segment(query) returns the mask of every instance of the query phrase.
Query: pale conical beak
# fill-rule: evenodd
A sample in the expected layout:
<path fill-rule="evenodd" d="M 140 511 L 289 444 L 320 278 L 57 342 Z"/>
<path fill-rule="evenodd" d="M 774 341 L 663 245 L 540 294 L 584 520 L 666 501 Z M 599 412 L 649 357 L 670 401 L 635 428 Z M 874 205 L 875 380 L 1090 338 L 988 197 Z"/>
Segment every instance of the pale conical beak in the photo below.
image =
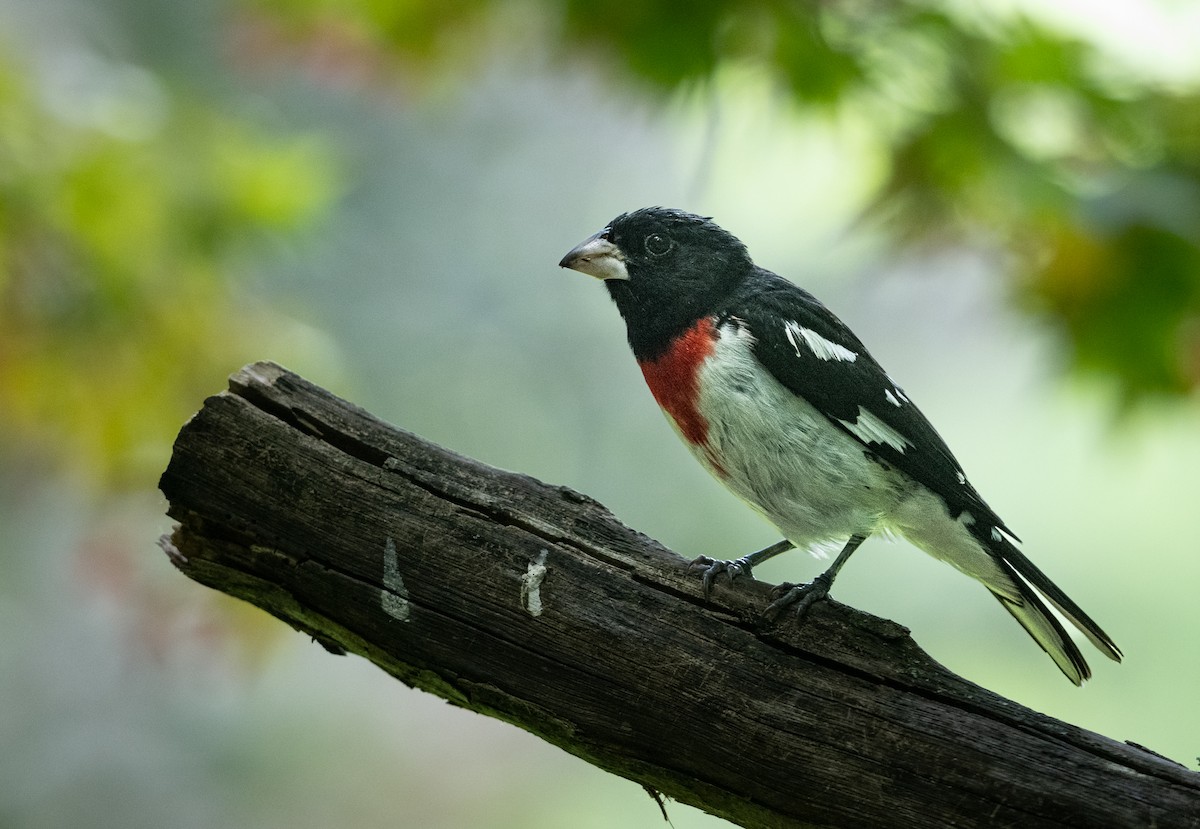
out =
<path fill-rule="evenodd" d="M 626 280 L 630 279 L 625 263 L 625 258 L 621 250 L 603 235 L 608 231 L 600 231 L 575 247 L 563 257 L 559 264 L 560 267 L 572 269 L 603 280 L 615 279 Z"/>

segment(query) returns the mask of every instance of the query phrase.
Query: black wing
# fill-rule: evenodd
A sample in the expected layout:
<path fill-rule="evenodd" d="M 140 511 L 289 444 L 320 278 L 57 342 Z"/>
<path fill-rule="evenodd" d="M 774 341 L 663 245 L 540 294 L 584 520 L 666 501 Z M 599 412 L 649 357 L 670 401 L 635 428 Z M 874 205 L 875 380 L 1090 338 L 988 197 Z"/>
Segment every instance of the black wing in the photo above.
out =
<path fill-rule="evenodd" d="M 944 499 L 955 518 L 965 510 L 986 526 L 998 527 L 1016 539 L 966 479 L 963 470 L 933 426 L 875 360 L 849 328 L 811 294 L 769 271 L 760 268 L 728 305 L 722 316 L 742 320 L 756 339 L 755 356 L 786 387 L 821 411 L 834 425 L 863 444 L 864 449 L 879 460 L 908 474 Z"/>

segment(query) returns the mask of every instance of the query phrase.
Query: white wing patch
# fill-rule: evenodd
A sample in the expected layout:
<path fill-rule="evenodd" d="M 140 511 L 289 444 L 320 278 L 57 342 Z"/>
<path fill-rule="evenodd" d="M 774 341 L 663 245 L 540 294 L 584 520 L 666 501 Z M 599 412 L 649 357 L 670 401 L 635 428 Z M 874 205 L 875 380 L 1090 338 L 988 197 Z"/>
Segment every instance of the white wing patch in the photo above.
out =
<path fill-rule="evenodd" d="M 890 389 L 885 389 L 884 393 L 885 399 L 893 405 L 899 407 L 903 404 Z"/>
<path fill-rule="evenodd" d="M 800 340 L 819 359 L 827 361 L 831 360 L 836 361 L 854 362 L 857 358 L 857 353 L 825 338 L 813 330 L 803 327 L 794 321 L 787 321 L 785 325 L 785 336 L 796 351 L 797 356 L 801 356 Z"/>
<path fill-rule="evenodd" d="M 991 531 L 991 536 L 993 540 L 998 542 L 1005 541 L 1009 543 L 1015 543 L 1018 541 L 1016 537 L 1006 530 L 999 527 L 993 527 Z"/>
<path fill-rule="evenodd" d="M 903 453 L 910 444 L 903 436 L 877 417 L 860 406 L 858 416 L 855 421 L 839 420 L 846 428 L 864 442 L 888 445 Z"/>

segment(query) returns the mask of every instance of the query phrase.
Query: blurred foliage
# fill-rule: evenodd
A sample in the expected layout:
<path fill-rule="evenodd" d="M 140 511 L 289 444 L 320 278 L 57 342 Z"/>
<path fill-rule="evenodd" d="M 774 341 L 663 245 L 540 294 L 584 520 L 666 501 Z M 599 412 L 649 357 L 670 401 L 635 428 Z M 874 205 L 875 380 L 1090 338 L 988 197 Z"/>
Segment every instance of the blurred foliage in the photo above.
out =
<path fill-rule="evenodd" d="M 1013 299 L 1060 331 L 1075 370 L 1107 379 L 1130 401 L 1179 397 L 1200 385 L 1200 96 L 1195 81 L 1172 86 L 1079 40 L 1017 16 L 988 16 L 977 3 L 835 0 L 819 3 L 641 0 L 200 0 L 19 0 L 0 4 L 0 449 L 8 475 L 0 475 L 0 617 L 14 633 L 0 649 L 0 697 L 17 701 L 0 720 L 0 824 L 54 822 L 91 825 L 335 825 L 396 825 L 395 780 L 410 782 L 400 799 L 413 825 L 508 825 L 493 785 L 463 799 L 461 757 L 477 760 L 480 781 L 511 765 L 509 747 L 441 747 L 448 731 L 433 708 L 421 733 L 380 728 L 369 712 L 395 711 L 393 682 L 337 686 L 330 699 L 365 699 L 363 733 L 412 753 L 376 761 L 348 731 L 344 709 L 293 690 L 315 673 L 302 663 L 244 710 L 222 698 L 226 662 L 211 655 L 256 673 L 287 629 L 266 614 L 178 578 L 146 545 L 165 525 L 154 487 L 178 428 L 236 367 L 256 358 L 279 359 L 320 378 L 305 361 L 330 356 L 322 339 L 286 316 L 306 297 L 348 344 L 355 329 L 382 381 L 369 386 L 380 400 L 396 372 L 446 388 L 445 401 L 416 400 L 410 409 L 463 430 L 532 435 L 524 445 L 626 491 L 629 460 L 650 446 L 624 424 L 607 422 L 609 364 L 561 359 L 563 321 L 522 327 L 531 308 L 493 284 L 441 278 L 466 265 L 485 269 L 510 224 L 462 234 L 457 203 L 481 194 L 473 214 L 562 198 L 561 180 L 529 181 L 531 164 L 506 164 L 516 142 L 527 156 L 562 154 L 540 169 L 558 176 L 585 153 L 539 116 L 537 96 L 552 86 L 547 108 L 575 101 L 571 120 L 604 139 L 646 119 L 637 102 L 678 96 L 666 112 L 690 111 L 730 76 L 764 78 L 827 134 L 852 136 L 845 153 L 871 169 L 838 200 L 814 186 L 748 194 L 770 209 L 805 198 L 840 217 L 888 160 L 868 215 L 899 244 L 984 248 L 1011 263 Z M 1060 427 L 1046 473 L 1087 478 L 1053 511 L 1064 564 L 1087 551 L 1076 572 L 1109 593 L 1122 643 L 1160 673 L 1124 670 L 1087 702 L 1064 687 L 1049 711 L 1115 733 L 1144 732 L 1152 708 L 1168 744 L 1185 698 L 1159 694 L 1152 706 L 1128 706 L 1150 688 L 1179 689 L 1189 664 L 1160 632 L 1190 604 L 1161 600 L 1195 557 L 1166 540 L 1147 544 L 1166 552 L 1138 583 L 1108 590 L 1095 563 L 1137 546 L 1147 527 L 1169 528 L 1188 492 L 1189 423 L 1166 433 L 1149 456 L 1117 467 L 1096 450 L 1089 418 L 1059 418 L 1009 395 L 998 417 L 1013 432 L 1029 431 L 1026 463 L 1003 463 L 1013 476 L 1043 460 L 1037 429 Z M 565 386 L 577 405 L 564 411 L 510 390 L 548 385 L 530 342 L 562 366 L 587 366 L 589 382 Z M 444 313 L 481 315 L 463 353 L 395 364 L 398 355 L 438 351 Z M 617 98 L 574 76 L 558 87 L 540 77 L 570 63 L 638 92 L 626 118 Z M 1038 674 L 1007 670 L 1007 657 L 962 661 L 1025 697 Z M 689 520 L 679 548 L 734 544 L 745 524 L 717 530 Z M 51 460 L 101 486 L 99 506 L 30 464 Z M 411 253 L 419 265 L 442 259 L 421 302 L 417 281 L 378 276 Z M 618 157 L 662 142 L 640 135 L 610 150 L 631 180 L 663 159 Z M 365 770 L 334 791 L 322 784 L 342 743 Z M 119 638 L 183 672 L 175 689 L 134 660 Z M 918 605 L 885 588 L 871 596 L 917 618 Z M 489 100 L 482 117 L 459 117 L 472 93 Z M 523 430 L 492 411 L 497 392 L 519 417 Z M 695 515 L 700 490 L 679 493 L 680 515 Z M 1138 516 L 1130 543 L 1112 517 Z M 497 328 L 513 319 L 513 345 L 497 342 Z M 1152 595 L 1161 616 L 1136 625 Z M 318 678 L 341 682 L 355 672 L 317 670 Z M 632 825 L 598 810 L 592 824 Z M 529 779 L 564 765 L 554 753 Z M 525 805 L 507 822 L 533 826 Z M 558 799 L 579 816 L 575 789 Z M 390 111 L 432 91 L 401 117 Z M 1075 514 L 1099 518 L 1065 525 L 1057 517 Z M 409 329 L 396 337 L 398 301 Z M 489 115 L 502 107 L 522 129 Z"/>
<path fill-rule="evenodd" d="M 1126 402 L 1186 393 L 1200 385 L 1200 92 L 1156 81 L 1142 67 L 1126 66 L 1098 47 L 1011 13 L 991 13 L 973 4 L 847 0 L 813 4 L 752 0 L 704 0 L 684 6 L 664 0 L 542 0 L 525 4 L 556 23 L 561 52 L 590 55 L 600 64 L 664 92 L 704 82 L 726 63 L 754 64 L 765 70 L 800 103 L 821 116 L 862 119 L 876 128 L 892 159 L 874 210 L 904 243 L 972 241 L 1019 254 L 1014 285 L 1019 301 L 1043 314 L 1062 335 L 1076 367 L 1112 379 Z M 297 31 L 318 31 L 331 20 L 349 21 L 377 47 L 409 59 L 436 56 L 438 46 L 518 4 L 473 2 L 458 4 L 247 0 L 247 6 L 284 19 Z"/>
<path fill-rule="evenodd" d="M 563 0 L 569 37 L 622 56 L 624 64 L 647 80 L 668 87 L 700 79 L 724 60 L 752 61 L 770 71 L 800 102 L 838 115 L 865 118 L 875 125 L 891 152 L 891 167 L 874 208 L 908 242 L 982 238 L 1020 255 L 1018 289 L 1021 300 L 1044 314 L 1066 339 L 1076 367 L 1114 379 L 1126 402 L 1188 392 L 1200 385 L 1200 89 L 1175 89 L 1119 63 L 1096 47 L 1015 16 L 1002 17 L 921 2 L 882 3 L 859 0 L 814 4 L 707 2 L 691 5 L 684 16 L 669 2 L 633 4 Z"/>
<path fill-rule="evenodd" d="M 0 408 L 6 440 L 44 442 L 72 468 L 95 474 L 103 483 L 141 485 L 152 481 L 179 426 L 207 394 L 220 389 L 229 370 L 276 347 L 288 323 L 239 300 L 228 283 L 241 251 L 267 235 L 292 230 L 327 202 L 333 182 L 326 152 L 313 138 L 272 136 L 250 124 L 176 96 L 151 72 L 79 53 L 57 71 L 65 76 L 39 79 L 11 64 L 0 64 Z"/>
<path fill-rule="evenodd" d="M 496 42 L 546 41 L 562 60 L 585 60 L 660 93 L 702 85 L 726 64 L 758 66 L 814 117 L 869 123 L 891 160 L 871 212 L 904 243 L 977 243 L 1016 254 L 1014 295 L 1060 330 L 1076 369 L 1112 379 L 1126 401 L 1187 393 L 1200 379 L 1200 91 L 1167 85 L 1086 43 L 1021 17 L 917 1 L 840 0 L 818 4 L 705 0 L 683 6 L 663 0 L 544 0 L 438 3 L 415 0 L 242 0 L 230 4 L 225 35 L 236 62 L 323 56 L 325 72 L 358 71 L 353 79 L 387 84 L 445 63 L 469 61 Z M 311 134 L 277 134 L 218 100 L 223 92 L 175 85 L 170 70 L 122 64 L 82 50 L 52 73 L 27 71 L 0 45 L 0 410 L 9 440 L 41 439 L 109 479 L 151 474 L 179 423 L 228 371 L 280 339 L 284 319 L 240 301 L 231 278 L 245 253 L 266 240 L 300 232 L 328 204 L 337 185 L 329 151 Z"/>

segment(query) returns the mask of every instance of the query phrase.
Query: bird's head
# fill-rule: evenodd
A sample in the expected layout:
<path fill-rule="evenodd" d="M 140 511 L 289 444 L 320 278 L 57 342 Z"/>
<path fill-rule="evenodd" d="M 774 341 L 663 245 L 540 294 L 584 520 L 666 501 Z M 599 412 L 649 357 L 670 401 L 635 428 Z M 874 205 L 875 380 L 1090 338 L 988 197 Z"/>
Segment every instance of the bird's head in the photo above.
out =
<path fill-rule="evenodd" d="M 745 247 L 739 240 L 707 218 L 669 208 L 648 207 L 618 216 L 603 229 L 579 244 L 564 256 L 559 265 L 602 279 L 631 330 L 648 326 L 661 330 L 685 326 L 706 314 L 744 279 L 754 266 Z"/>

